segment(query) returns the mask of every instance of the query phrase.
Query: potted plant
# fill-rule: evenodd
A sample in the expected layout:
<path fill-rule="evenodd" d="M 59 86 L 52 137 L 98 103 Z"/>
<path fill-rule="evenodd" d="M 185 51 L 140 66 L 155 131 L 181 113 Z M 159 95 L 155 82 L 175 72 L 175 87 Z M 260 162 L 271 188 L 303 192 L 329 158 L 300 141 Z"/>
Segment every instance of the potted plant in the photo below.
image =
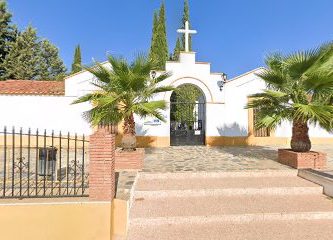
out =
<path fill-rule="evenodd" d="M 275 54 L 269 55 L 266 59 L 267 68 L 256 75 L 266 82 L 267 88 L 261 93 L 250 95 L 251 100 L 245 108 L 255 108 L 257 113 L 257 120 L 254 127 L 259 128 L 265 127 L 274 129 L 284 121 L 288 121 L 292 123 L 291 151 L 283 150 L 279 150 L 279 161 L 297 168 L 301 168 L 311 166 L 316 159 L 309 160 L 311 154 L 316 158 L 321 155 L 310 153 L 311 147 L 311 141 L 309 137 L 309 124 L 317 124 L 328 131 L 333 130 L 333 43 L 323 45 L 319 48 L 307 51 L 300 51 L 289 55 Z M 308 159 L 310 165 L 306 165 L 306 161 L 301 161 Z M 307 157 L 304 153 L 308 153 Z"/>

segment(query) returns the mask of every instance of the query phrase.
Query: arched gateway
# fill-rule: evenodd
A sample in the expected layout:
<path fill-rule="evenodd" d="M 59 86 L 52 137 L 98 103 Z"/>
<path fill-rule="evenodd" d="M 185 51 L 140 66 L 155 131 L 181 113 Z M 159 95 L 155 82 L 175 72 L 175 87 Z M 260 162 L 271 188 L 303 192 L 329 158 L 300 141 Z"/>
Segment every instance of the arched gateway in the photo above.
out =
<path fill-rule="evenodd" d="M 205 137 L 206 115 L 206 99 L 201 89 L 194 85 L 190 84 L 184 84 L 177 87 L 175 91 L 171 94 L 170 101 L 170 145 L 173 146 L 196 145 L 205 145 Z"/>

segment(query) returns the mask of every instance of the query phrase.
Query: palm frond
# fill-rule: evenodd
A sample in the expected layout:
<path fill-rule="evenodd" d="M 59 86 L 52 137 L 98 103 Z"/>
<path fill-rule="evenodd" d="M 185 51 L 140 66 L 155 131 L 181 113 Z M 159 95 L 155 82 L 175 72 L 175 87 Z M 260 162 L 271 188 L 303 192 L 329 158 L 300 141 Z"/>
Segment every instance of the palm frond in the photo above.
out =
<path fill-rule="evenodd" d="M 170 77 L 172 74 L 171 72 L 166 72 L 164 73 L 163 73 L 156 77 L 155 80 L 156 83 L 159 83 Z"/>
<path fill-rule="evenodd" d="M 255 129 L 268 128 L 272 130 L 276 129 L 282 122 L 282 121 L 286 119 L 283 116 L 279 115 L 274 115 L 270 116 L 266 115 L 258 119 L 254 124 Z"/>
<path fill-rule="evenodd" d="M 138 103 L 132 106 L 132 110 L 133 112 L 139 114 L 140 116 L 147 117 L 145 116 L 155 117 L 162 121 L 165 121 L 164 117 L 160 112 L 160 110 L 162 110 L 166 109 L 166 102 L 164 101 L 153 101 L 149 102 L 144 102 Z"/>
<path fill-rule="evenodd" d="M 300 51 L 290 54 L 292 55 L 287 56 L 285 61 L 283 62 L 284 68 L 287 72 L 288 70 L 288 75 L 292 77 L 293 78 L 300 78 L 318 59 L 320 55 L 320 48 L 310 50 L 306 51 Z"/>
<path fill-rule="evenodd" d="M 304 85 L 305 89 L 309 95 L 312 95 L 313 99 L 314 100 L 318 100 L 318 98 L 327 97 L 331 96 L 333 92 L 333 72 L 331 73 L 315 72 L 306 76 L 304 81 Z"/>
<path fill-rule="evenodd" d="M 153 95 L 154 94 L 162 92 L 174 91 L 175 89 L 174 87 L 170 86 L 160 86 L 162 87 L 157 87 L 152 90 Z"/>
<path fill-rule="evenodd" d="M 278 71 L 274 71 L 270 69 L 265 69 L 260 72 L 255 74 L 257 76 L 265 81 L 268 86 L 268 87 L 272 87 L 276 89 L 279 89 L 283 87 L 283 86 L 286 82 L 286 78 L 284 74 L 282 72 Z"/>
<path fill-rule="evenodd" d="M 330 127 L 333 116 L 333 106 L 329 105 L 323 105 L 307 104 L 309 105 L 303 104 L 295 104 L 294 107 L 295 108 L 294 115 L 294 119 L 300 120 L 303 121 L 309 121 L 313 123 L 318 123 L 323 126 Z"/>
<path fill-rule="evenodd" d="M 333 42 L 328 42 L 330 43 L 323 44 L 319 49 L 320 54 L 319 55 L 315 63 L 309 68 L 305 74 L 310 74 L 316 72 L 321 72 L 332 73 L 333 69 Z"/>
<path fill-rule="evenodd" d="M 100 92 L 95 92 L 93 93 L 87 94 L 78 98 L 71 103 L 72 104 L 77 104 L 85 102 L 90 102 L 104 96 L 104 93 Z"/>
<path fill-rule="evenodd" d="M 110 70 L 102 65 L 101 63 L 97 62 L 94 63 L 96 64 L 92 67 L 84 67 L 84 69 L 93 74 L 98 80 L 99 81 L 103 82 L 107 84 L 110 82 Z"/>
<path fill-rule="evenodd" d="M 267 55 L 265 59 L 265 63 L 269 68 L 270 69 L 275 72 L 282 72 L 283 70 L 283 64 L 284 58 L 281 53 L 274 53 Z"/>

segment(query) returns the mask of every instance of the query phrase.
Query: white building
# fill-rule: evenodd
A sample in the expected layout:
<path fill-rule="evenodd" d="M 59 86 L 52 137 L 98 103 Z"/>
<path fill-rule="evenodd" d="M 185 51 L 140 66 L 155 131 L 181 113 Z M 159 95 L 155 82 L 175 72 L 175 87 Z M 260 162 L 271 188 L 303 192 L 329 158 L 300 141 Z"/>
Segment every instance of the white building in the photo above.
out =
<path fill-rule="evenodd" d="M 196 54 L 192 52 L 181 52 L 179 62 L 166 62 L 166 71 L 172 73 L 171 77 L 165 80 L 160 84 L 171 85 L 178 87 L 187 83 L 195 86 L 202 91 L 203 95 L 197 108 L 197 121 L 191 126 L 186 125 L 188 131 L 176 124 L 171 122 L 170 111 L 170 99 L 172 92 L 161 93 L 155 96 L 156 100 L 164 100 L 169 103 L 169 107 L 163 114 L 167 122 L 161 122 L 155 119 L 142 119 L 136 116 L 136 129 L 139 146 L 165 147 L 172 145 L 193 144 L 210 145 L 240 145 L 285 144 L 290 141 L 291 133 L 291 123 L 284 123 L 274 131 L 270 132 L 264 130 L 256 132 L 253 127 L 253 110 L 243 109 L 248 102 L 248 96 L 261 91 L 265 88 L 265 83 L 254 74 L 262 69 L 256 69 L 227 81 L 222 88 L 223 74 L 211 72 L 210 63 L 196 61 Z M 31 128 L 50 129 L 74 132 L 89 135 L 93 130 L 82 117 L 82 113 L 90 108 L 89 104 L 70 105 L 74 99 L 96 89 L 91 83 L 94 79 L 93 75 L 85 70 L 65 79 L 64 89 L 53 94 L 51 90 L 46 93 L 31 92 L 28 87 L 15 92 L 15 85 L 20 82 L 8 81 L 0 83 L 0 107 L 1 111 L 0 126 Z M 309 133 L 313 143 L 333 143 L 333 135 L 318 127 L 311 126 Z M 45 89 L 53 89 L 46 85 Z M 107 66 L 108 62 L 103 64 Z"/>

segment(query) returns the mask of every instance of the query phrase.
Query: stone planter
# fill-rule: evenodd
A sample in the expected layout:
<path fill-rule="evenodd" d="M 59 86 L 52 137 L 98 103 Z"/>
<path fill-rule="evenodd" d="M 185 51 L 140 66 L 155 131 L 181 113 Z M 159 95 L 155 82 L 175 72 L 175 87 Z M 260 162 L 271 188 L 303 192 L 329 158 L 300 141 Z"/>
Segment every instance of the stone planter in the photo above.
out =
<path fill-rule="evenodd" d="M 318 169 L 322 169 L 326 167 L 326 154 L 324 153 L 312 151 L 308 152 L 295 152 L 290 149 L 278 149 L 278 162 L 285 165 L 298 169 L 304 169 L 309 168 Z"/>
<path fill-rule="evenodd" d="M 116 171 L 123 170 L 142 170 L 143 168 L 145 152 L 144 148 L 138 148 L 134 151 L 124 151 L 120 148 L 117 148 L 115 152 L 115 167 Z"/>

